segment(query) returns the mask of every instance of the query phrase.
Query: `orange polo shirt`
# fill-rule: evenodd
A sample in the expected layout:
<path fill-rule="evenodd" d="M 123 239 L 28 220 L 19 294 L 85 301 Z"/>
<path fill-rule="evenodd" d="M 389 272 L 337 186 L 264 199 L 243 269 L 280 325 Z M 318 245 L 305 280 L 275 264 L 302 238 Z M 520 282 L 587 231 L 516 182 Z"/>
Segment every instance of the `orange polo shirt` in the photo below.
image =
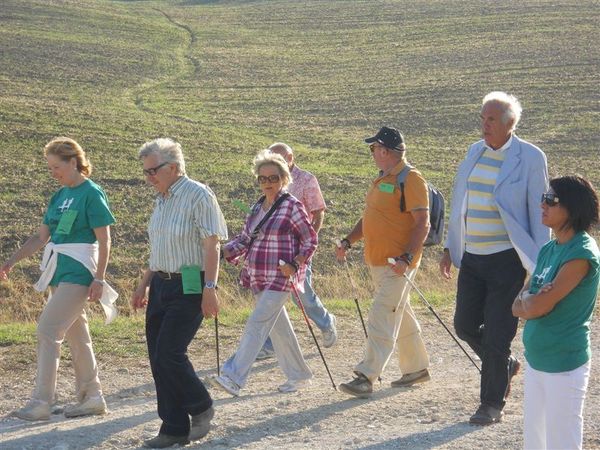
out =
<path fill-rule="evenodd" d="M 387 258 L 399 256 L 406 252 L 406 248 L 415 222 L 410 211 L 417 209 L 429 209 L 429 196 L 426 182 L 418 170 L 411 170 L 406 177 L 404 185 L 404 192 L 406 211 L 400 212 L 400 202 L 401 196 L 400 189 L 396 182 L 397 176 L 405 165 L 405 161 L 401 160 L 387 175 L 381 176 L 374 180 L 366 196 L 366 205 L 362 219 L 362 228 L 365 245 L 364 251 L 366 263 L 373 266 L 380 266 L 387 265 Z M 415 267 L 419 263 L 422 253 L 422 247 L 415 255 L 411 267 Z"/>

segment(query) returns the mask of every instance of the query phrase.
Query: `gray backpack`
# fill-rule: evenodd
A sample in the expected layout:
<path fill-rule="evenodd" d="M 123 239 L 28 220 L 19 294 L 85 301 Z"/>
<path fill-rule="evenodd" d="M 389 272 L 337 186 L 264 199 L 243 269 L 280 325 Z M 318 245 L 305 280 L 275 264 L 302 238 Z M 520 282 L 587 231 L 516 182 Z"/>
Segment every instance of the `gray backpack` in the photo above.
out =
<path fill-rule="evenodd" d="M 439 244 L 443 241 L 445 222 L 445 202 L 442 193 L 428 182 L 427 183 L 429 198 L 430 230 L 427 237 L 423 245 L 426 247 Z M 397 176 L 397 184 L 400 189 L 401 194 L 400 207 L 401 212 L 405 212 L 406 208 L 404 192 L 404 185 L 407 175 L 413 167 L 407 164 Z"/>

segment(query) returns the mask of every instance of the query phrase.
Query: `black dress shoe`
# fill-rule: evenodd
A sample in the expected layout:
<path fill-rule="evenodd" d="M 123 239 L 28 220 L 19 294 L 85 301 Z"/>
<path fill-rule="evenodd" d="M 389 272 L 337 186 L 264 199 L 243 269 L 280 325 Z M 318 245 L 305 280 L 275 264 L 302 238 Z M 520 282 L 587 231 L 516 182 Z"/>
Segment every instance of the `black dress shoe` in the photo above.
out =
<path fill-rule="evenodd" d="M 469 421 L 471 424 L 482 425 L 489 425 L 500 422 L 502 418 L 503 414 L 502 410 L 496 408 L 489 405 L 481 404 L 475 413 L 471 417 Z"/>
<path fill-rule="evenodd" d="M 210 408 L 203 412 L 197 415 L 191 417 L 191 426 L 189 434 L 189 440 L 192 441 L 200 439 L 206 436 L 210 429 L 211 421 L 214 416 L 215 411 L 212 405 Z"/>
<path fill-rule="evenodd" d="M 172 436 L 164 434 L 159 434 L 157 436 L 149 440 L 144 441 L 144 447 L 151 448 L 165 448 L 170 447 L 177 444 L 181 445 L 185 445 L 189 443 L 188 436 Z"/>
<path fill-rule="evenodd" d="M 504 398 L 507 399 L 511 391 L 511 383 L 514 376 L 517 375 L 520 370 L 521 364 L 518 359 L 513 356 L 509 357 L 508 371 L 509 375 L 508 382 Z"/>

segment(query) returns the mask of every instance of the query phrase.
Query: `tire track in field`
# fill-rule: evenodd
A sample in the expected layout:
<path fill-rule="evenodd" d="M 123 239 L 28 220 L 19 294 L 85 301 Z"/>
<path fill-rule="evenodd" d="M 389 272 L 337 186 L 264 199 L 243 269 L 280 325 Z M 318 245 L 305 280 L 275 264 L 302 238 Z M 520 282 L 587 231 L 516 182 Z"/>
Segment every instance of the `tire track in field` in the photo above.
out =
<path fill-rule="evenodd" d="M 182 73 L 174 75 L 172 77 L 158 81 L 144 83 L 136 88 L 132 94 L 136 108 L 141 111 L 155 114 L 158 112 L 144 104 L 144 95 L 152 90 L 156 89 L 161 86 L 181 79 L 187 76 L 196 77 L 199 73 L 201 68 L 199 60 L 192 55 L 192 50 L 197 41 L 197 36 L 190 26 L 186 24 L 178 22 L 162 9 L 158 8 L 151 8 L 155 11 L 164 16 L 166 20 L 176 27 L 182 29 L 188 34 L 189 40 L 183 56 L 193 68 L 191 73 Z M 194 124 L 198 124 L 198 121 L 188 117 L 161 112 L 162 115 L 176 120 Z"/>

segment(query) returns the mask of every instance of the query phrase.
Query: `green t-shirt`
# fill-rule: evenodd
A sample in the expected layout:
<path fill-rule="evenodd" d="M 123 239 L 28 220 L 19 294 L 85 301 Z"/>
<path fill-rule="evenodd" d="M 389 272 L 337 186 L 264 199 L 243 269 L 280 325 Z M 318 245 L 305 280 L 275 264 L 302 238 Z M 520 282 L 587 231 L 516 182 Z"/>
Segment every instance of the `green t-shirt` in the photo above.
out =
<path fill-rule="evenodd" d="M 97 241 L 93 229 L 113 224 L 115 220 L 109 208 L 107 197 L 103 190 L 96 184 L 89 179 L 74 188 L 64 187 L 57 191 L 51 198 L 43 221 L 49 228 L 52 242 L 56 244 L 69 243 L 93 243 Z M 84 265 L 68 256 L 59 254 L 55 273 L 50 283 L 51 286 L 57 286 L 59 282 L 67 282 L 82 285 L 89 286 L 93 280 L 93 276 Z"/>
<path fill-rule="evenodd" d="M 589 261 L 590 268 L 587 274 L 571 292 L 555 305 L 554 309 L 543 317 L 527 320 L 523 333 L 523 341 L 525 348 L 525 356 L 530 366 L 537 370 L 552 373 L 574 370 L 587 362 L 591 356 L 589 327 L 597 296 L 600 276 L 600 252 L 594 239 L 584 232 L 580 232 L 563 245 L 553 240 L 544 245 L 540 251 L 530 285 L 530 293 L 537 293 L 542 285 L 554 280 L 561 267 L 570 260 L 585 259 Z"/>

